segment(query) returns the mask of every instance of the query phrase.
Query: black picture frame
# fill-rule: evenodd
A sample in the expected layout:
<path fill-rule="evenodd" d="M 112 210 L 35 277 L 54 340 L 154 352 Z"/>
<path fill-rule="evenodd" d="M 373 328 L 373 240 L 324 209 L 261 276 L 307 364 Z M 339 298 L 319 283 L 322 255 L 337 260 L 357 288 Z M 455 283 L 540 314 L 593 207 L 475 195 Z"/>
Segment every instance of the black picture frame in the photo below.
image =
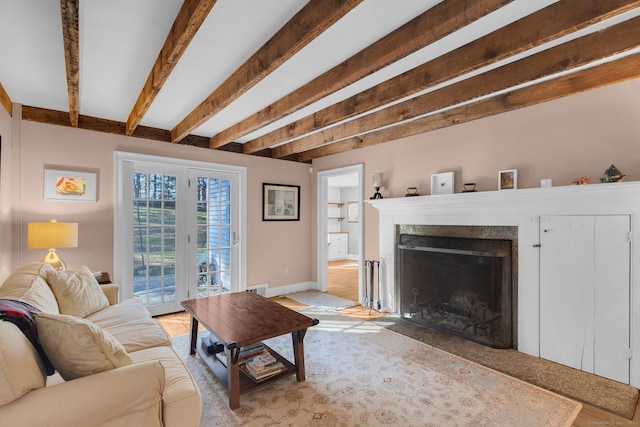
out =
<path fill-rule="evenodd" d="M 300 186 L 296 185 L 290 185 L 267 183 L 263 183 L 262 197 L 263 197 L 262 221 L 300 221 Z"/>

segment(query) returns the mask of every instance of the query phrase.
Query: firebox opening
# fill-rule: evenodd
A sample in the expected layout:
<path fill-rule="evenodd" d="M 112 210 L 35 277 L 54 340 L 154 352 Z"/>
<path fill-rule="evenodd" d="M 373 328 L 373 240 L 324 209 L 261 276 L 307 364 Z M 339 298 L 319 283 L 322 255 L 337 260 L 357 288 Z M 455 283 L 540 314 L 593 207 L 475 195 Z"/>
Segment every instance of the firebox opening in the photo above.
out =
<path fill-rule="evenodd" d="M 509 348 L 513 347 L 512 332 L 512 240 L 485 239 L 412 235 L 399 235 L 398 250 L 400 290 L 400 315 L 406 320 L 465 338 L 495 348 Z"/>

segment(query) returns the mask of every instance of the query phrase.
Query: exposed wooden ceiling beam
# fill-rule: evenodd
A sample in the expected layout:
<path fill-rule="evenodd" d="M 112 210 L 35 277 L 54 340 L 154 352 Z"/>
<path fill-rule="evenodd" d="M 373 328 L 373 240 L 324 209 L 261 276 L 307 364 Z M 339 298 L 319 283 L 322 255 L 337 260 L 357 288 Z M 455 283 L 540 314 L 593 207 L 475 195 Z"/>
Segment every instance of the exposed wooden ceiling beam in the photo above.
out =
<path fill-rule="evenodd" d="M 243 151 L 249 153 L 276 145 L 351 118 L 375 108 L 417 93 L 469 72 L 494 63 L 585 27 L 604 20 L 640 5 L 640 1 L 620 0 L 608 2 L 585 2 L 581 0 L 565 0 L 551 5 L 455 50 L 351 97 L 257 138 L 244 144 Z"/>
<path fill-rule="evenodd" d="M 0 83 L 0 103 L 10 116 L 12 116 L 12 103 L 11 99 L 6 91 L 2 85 L 2 83 Z"/>
<path fill-rule="evenodd" d="M 66 68 L 68 99 L 70 124 L 74 127 L 78 127 L 79 107 L 79 4 L 79 0 L 60 0 L 61 13 L 62 19 L 63 40 Z"/>
<path fill-rule="evenodd" d="M 308 162 L 317 158 L 375 145 L 486 117 L 526 107 L 582 92 L 640 77 L 640 54 L 635 54 L 570 74 L 468 104 L 385 129 L 375 131 L 303 152 L 298 155 L 298 162 Z"/>
<path fill-rule="evenodd" d="M 469 24 L 512 1 L 510 0 L 445 0 L 425 12 L 338 65 L 267 107 L 211 138 L 211 148 L 215 148 L 230 142 L 278 119 L 296 111 L 375 72 Z M 247 147 L 245 143 L 245 153 L 252 153 L 268 147 L 268 145 Z"/>
<path fill-rule="evenodd" d="M 152 68 L 140 94 L 128 117 L 126 128 L 126 134 L 131 136 L 176 65 L 214 5 L 217 0 L 185 0 L 169 32 L 162 48 Z"/>
<path fill-rule="evenodd" d="M 60 111 L 28 106 L 22 106 L 22 119 L 25 120 L 61 126 L 70 126 L 69 113 Z M 126 123 L 120 122 L 89 116 L 79 115 L 77 125 L 75 127 L 83 129 L 119 135 L 125 135 Z M 169 131 L 154 128 L 139 126 L 132 136 L 154 140 L 169 142 Z"/>
<path fill-rule="evenodd" d="M 273 155 L 278 158 L 317 147 L 329 142 L 341 140 L 400 122 L 414 119 L 427 114 L 522 84 L 555 74 L 624 52 L 639 45 L 638 30 L 640 26 L 640 16 L 598 32 L 592 33 L 500 67 L 386 108 L 274 148 Z"/>
<path fill-rule="evenodd" d="M 363 0 L 325 0 L 309 2 L 268 41 L 199 105 L 171 130 L 171 138 L 173 142 L 181 139 L 243 94 L 313 40 L 329 27 L 359 4 Z"/>
<path fill-rule="evenodd" d="M 70 127 L 69 112 L 58 111 L 29 106 L 22 106 L 22 119 L 26 120 L 54 125 Z M 79 115 L 78 128 L 88 130 L 119 135 L 125 135 L 126 129 L 126 123 L 108 120 L 89 116 Z M 170 143 L 170 131 L 157 128 L 142 126 L 138 126 L 131 137 L 142 138 L 162 142 Z M 207 137 L 189 134 L 179 142 L 179 144 L 199 147 L 209 149 L 209 138 Z M 220 148 L 221 151 L 226 151 L 238 153 L 242 153 L 242 145 L 238 143 L 232 143 Z M 265 150 L 261 153 L 256 153 L 256 155 L 271 157 L 271 150 Z"/>

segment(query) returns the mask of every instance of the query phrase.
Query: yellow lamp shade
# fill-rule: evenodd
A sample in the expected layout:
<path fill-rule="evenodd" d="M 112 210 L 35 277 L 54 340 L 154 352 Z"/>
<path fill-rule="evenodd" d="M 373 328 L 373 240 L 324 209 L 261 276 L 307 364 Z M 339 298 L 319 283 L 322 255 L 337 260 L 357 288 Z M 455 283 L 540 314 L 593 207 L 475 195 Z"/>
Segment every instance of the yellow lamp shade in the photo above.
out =
<path fill-rule="evenodd" d="M 63 260 L 59 258 L 55 252 L 55 248 L 69 248 L 78 246 L 78 223 L 58 223 L 55 219 L 50 222 L 46 222 L 28 223 L 27 247 L 30 249 L 49 248 L 49 251 L 42 261 L 52 264 L 56 269 L 63 270 L 66 268 Z"/>

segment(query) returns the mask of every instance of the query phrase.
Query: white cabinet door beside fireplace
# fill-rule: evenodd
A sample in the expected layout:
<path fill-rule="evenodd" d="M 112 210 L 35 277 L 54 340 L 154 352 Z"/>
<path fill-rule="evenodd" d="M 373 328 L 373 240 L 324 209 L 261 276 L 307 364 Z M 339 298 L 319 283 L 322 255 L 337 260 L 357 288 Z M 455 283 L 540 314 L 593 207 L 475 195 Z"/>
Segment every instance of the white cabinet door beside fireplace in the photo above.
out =
<path fill-rule="evenodd" d="M 626 215 L 606 215 L 600 216 L 554 216 L 540 217 L 540 357 L 578 369 L 629 384 L 630 272 L 630 217 Z"/>

